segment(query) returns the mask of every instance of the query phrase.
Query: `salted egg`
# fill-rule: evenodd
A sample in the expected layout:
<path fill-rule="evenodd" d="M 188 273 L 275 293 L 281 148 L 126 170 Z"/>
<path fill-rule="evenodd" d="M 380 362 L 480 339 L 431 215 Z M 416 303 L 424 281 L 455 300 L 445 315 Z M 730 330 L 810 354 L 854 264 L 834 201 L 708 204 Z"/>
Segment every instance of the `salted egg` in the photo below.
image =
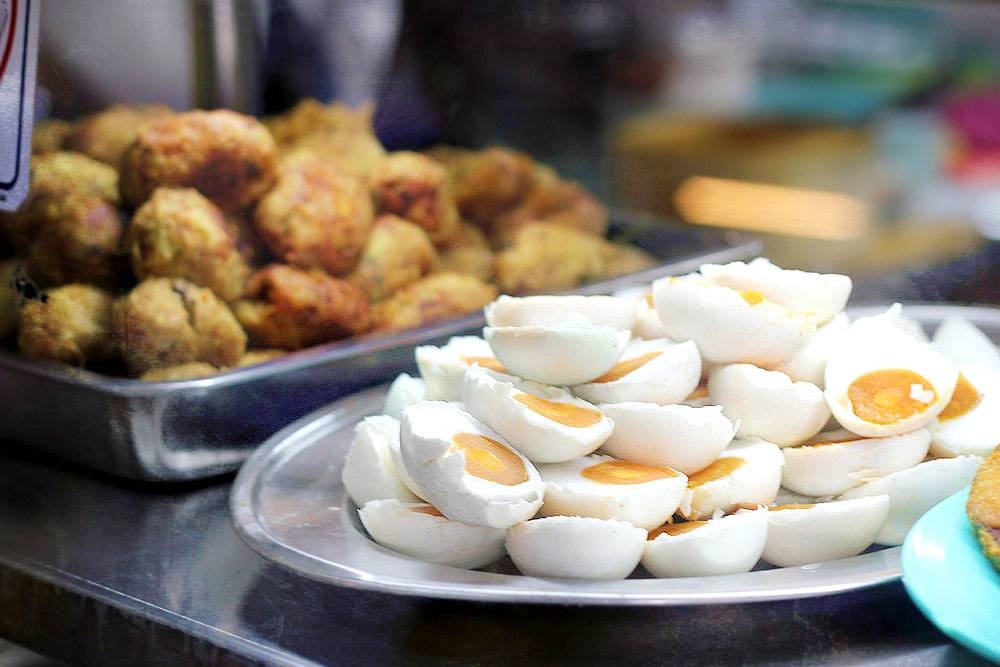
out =
<path fill-rule="evenodd" d="M 939 326 L 935 333 L 931 343 L 932 347 L 957 364 L 966 364 L 984 366 L 1000 371 L 1000 351 L 990 338 L 971 322 L 964 318 L 956 318 L 945 319 Z"/>
<path fill-rule="evenodd" d="M 425 400 L 457 401 L 462 399 L 462 382 L 466 369 L 474 364 L 500 372 L 507 372 L 497 360 L 489 344 L 482 338 L 474 336 L 458 336 L 452 338 L 443 346 L 418 346 L 415 350 L 416 362 L 425 383 Z"/>
<path fill-rule="evenodd" d="M 790 358 L 775 365 L 770 369 L 786 373 L 793 381 L 802 381 L 812 383 L 823 389 L 826 364 L 833 346 L 845 332 L 850 322 L 849 317 L 844 313 L 840 313 L 818 328 L 801 349 Z"/>
<path fill-rule="evenodd" d="M 359 506 L 376 499 L 396 499 L 403 502 L 414 502 L 419 500 L 402 481 L 392 457 L 391 450 L 399 447 L 400 422 L 396 418 L 386 415 L 367 417 L 357 424 L 353 441 L 345 459 L 342 475 L 342 480 L 350 498 Z"/>
<path fill-rule="evenodd" d="M 401 373 L 391 383 L 384 402 L 383 413 L 394 418 L 399 419 L 404 408 L 410 405 L 426 399 L 426 390 L 425 381 L 421 378 L 415 378 L 406 373 Z"/>
<path fill-rule="evenodd" d="M 767 505 L 774 501 L 780 485 L 783 457 L 777 445 L 756 438 L 736 440 L 712 463 L 704 469 L 688 477 L 687 490 L 679 508 L 679 514 L 687 519 L 695 520 L 708 518 L 717 512 L 728 512 L 744 505 Z"/>
<path fill-rule="evenodd" d="M 506 548 L 514 563 L 524 575 L 539 577 L 557 577 L 602 580 L 624 579 L 636 568 L 644 551 L 647 532 L 629 523 L 612 519 L 601 519 L 589 517 L 554 516 L 523 522 L 507 530 Z"/>
<path fill-rule="evenodd" d="M 757 509 L 740 509 L 736 513 L 715 519 L 672 523 L 665 524 L 649 532 L 641 563 L 654 577 L 678 577 L 709 576 L 742 573 L 751 570 L 761 557 L 768 534 L 767 509 L 762 507 Z"/>
<path fill-rule="evenodd" d="M 931 439 L 930 453 L 938 458 L 969 454 L 988 457 L 1000 442 L 1000 371 L 990 367 L 970 364 L 958 366 L 959 374 L 955 390 L 949 403 L 930 425 Z"/>
<path fill-rule="evenodd" d="M 591 296 L 573 295 L 553 296 L 545 295 L 521 297 L 512 297 L 504 295 L 488 305 L 484 309 L 487 325 L 492 327 L 509 326 L 544 325 L 558 324 L 575 314 L 586 318 L 595 325 L 602 325 L 621 330 L 631 330 L 636 316 L 636 298 L 621 296 Z"/>
<path fill-rule="evenodd" d="M 701 359 L 696 345 L 690 341 L 676 343 L 666 339 L 648 340 L 634 339 L 623 351 L 620 361 L 603 374 L 587 383 L 573 387 L 573 391 L 577 396 L 596 403 L 646 402 L 664 405 L 683 401 L 697 386 L 701 375 Z"/>

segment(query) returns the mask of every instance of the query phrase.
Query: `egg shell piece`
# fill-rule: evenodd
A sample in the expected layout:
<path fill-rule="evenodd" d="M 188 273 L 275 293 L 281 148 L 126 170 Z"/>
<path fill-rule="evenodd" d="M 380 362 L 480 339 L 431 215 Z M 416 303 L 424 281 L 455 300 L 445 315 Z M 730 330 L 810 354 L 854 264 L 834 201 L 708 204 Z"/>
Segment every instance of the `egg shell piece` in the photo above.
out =
<path fill-rule="evenodd" d="M 370 536 L 381 545 L 392 550 L 427 562 L 468 569 L 480 568 L 494 563 L 505 555 L 504 543 L 506 531 L 502 529 L 468 525 L 416 510 L 429 507 L 423 503 L 405 503 L 395 499 L 369 501 L 358 511 L 361 521 Z"/>
<path fill-rule="evenodd" d="M 943 410 L 950 400 L 957 381 L 958 371 L 952 363 L 929 346 L 904 333 L 898 325 L 902 313 L 900 304 L 895 304 L 882 314 L 860 318 L 850 324 L 847 330 L 832 349 L 825 373 L 825 397 L 833 415 L 843 427 L 857 434 L 870 437 L 882 437 L 904 433 L 926 426 Z M 856 380 L 871 373 L 886 370 L 901 370 L 916 373 L 934 389 L 935 396 L 918 412 L 888 423 L 879 423 L 859 416 L 849 394 L 849 388 Z M 911 385 L 911 397 L 921 396 L 920 386 Z"/>
<path fill-rule="evenodd" d="M 697 387 L 701 373 L 701 358 L 696 345 L 691 341 L 676 343 L 667 339 L 647 340 L 635 339 L 629 343 L 621 355 L 620 362 L 609 370 L 609 374 L 616 374 L 620 369 L 624 370 L 630 362 L 642 359 L 644 355 L 656 355 L 617 379 L 576 385 L 572 390 L 578 396 L 594 403 L 646 402 L 664 405 L 682 402 Z"/>
<path fill-rule="evenodd" d="M 587 318 L 592 324 L 607 326 L 621 330 L 631 330 L 636 316 L 635 298 L 603 295 L 593 296 L 571 295 L 554 296 L 546 295 L 519 297 L 514 297 L 503 295 L 484 308 L 487 325 L 492 327 L 511 326 L 548 325 L 558 324 L 575 314 Z"/>
<path fill-rule="evenodd" d="M 994 342 L 975 325 L 964 318 L 949 318 L 941 323 L 935 333 L 931 343 L 932 347 L 956 364 L 985 366 L 1000 372 L 1000 350 Z"/>
<path fill-rule="evenodd" d="M 614 423 L 614 430 L 602 447 L 602 452 L 614 457 L 652 466 L 667 466 L 686 474 L 692 474 L 706 467 L 719 456 L 735 437 L 735 426 L 722 412 L 721 406 L 692 407 L 685 405 L 659 405 L 654 403 L 627 402 L 612 404 L 602 404 L 598 406 Z"/>
<path fill-rule="evenodd" d="M 930 454 L 936 457 L 952 457 L 960 455 L 975 455 L 987 458 L 1000 442 L 1000 372 L 990 367 L 975 365 L 959 365 L 960 376 L 979 393 L 978 403 L 967 412 L 951 419 L 940 416 L 929 425 L 931 436 Z"/>
<path fill-rule="evenodd" d="M 415 347 L 415 359 L 425 384 L 425 400 L 456 401 L 461 400 L 463 375 L 470 364 L 464 358 L 494 358 L 493 351 L 485 339 L 474 336 L 453 337 L 443 346 L 439 347 L 426 345 Z"/>
<path fill-rule="evenodd" d="M 708 519 L 717 511 L 729 512 L 744 504 L 757 505 L 769 505 L 775 500 L 780 484 L 784 459 L 777 445 L 757 438 L 735 440 L 705 471 L 689 476 L 688 487 L 677 513 L 686 519 L 693 520 Z M 723 475 L 706 480 L 704 476 L 723 460 L 733 458 L 743 460 L 742 465 Z"/>
<path fill-rule="evenodd" d="M 736 290 L 708 283 L 697 278 L 675 278 L 667 277 L 653 283 L 654 303 L 662 324 L 671 339 L 679 341 L 694 340 L 703 359 L 718 363 L 752 363 L 762 367 L 782 362 L 796 353 L 816 329 L 816 321 L 795 314 L 785 307 L 766 299 L 752 304 Z"/>
<path fill-rule="evenodd" d="M 376 499 L 396 499 L 403 502 L 414 502 L 419 500 L 402 481 L 392 458 L 391 451 L 392 447 L 399 448 L 400 421 L 386 414 L 366 418 L 357 424 L 353 441 L 345 459 L 341 477 L 350 498 L 359 506 Z"/>
<path fill-rule="evenodd" d="M 514 526 L 506 534 L 506 548 L 514 563 L 522 573 L 528 576 L 607 580 L 624 579 L 637 567 L 645 547 L 647 532 L 626 522 L 585 517 L 556 516 L 531 520 Z"/>
<path fill-rule="evenodd" d="M 976 456 L 961 456 L 953 458 L 936 459 L 923 462 L 914 467 L 893 473 L 882 478 L 871 480 L 853 488 L 840 495 L 839 500 L 886 494 L 890 499 L 890 510 L 885 522 L 875 538 L 876 543 L 886 545 L 900 545 L 913 524 L 928 510 L 942 500 L 970 484 L 983 458 Z"/>
<path fill-rule="evenodd" d="M 768 533 L 767 508 L 762 508 L 755 510 L 739 510 L 734 514 L 707 521 L 703 526 L 675 535 L 662 533 L 652 540 L 647 541 L 641 564 L 655 577 L 677 577 L 710 576 L 748 572 L 755 566 L 763 552 Z"/>
<path fill-rule="evenodd" d="M 808 339 L 803 347 L 790 358 L 770 368 L 788 375 L 794 381 L 802 381 L 814 384 L 822 389 L 824 385 L 825 368 L 831 351 L 834 345 L 844 333 L 849 325 L 850 320 L 846 313 L 839 313 L 823 325 Z"/>
<path fill-rule="evenodd" d="M 420 495 L 453 521 L 504 529 L 534 516 L 542 503 L 544 484 L 534 466 L 498 434 L 462 410 L 448 403 L 436 401 L 424 401 L 405 409 L 401 420 L 400 447 L 403 466 L 418 488 Z M 460 433 L 473 434 L 489 438 L 508 450 L 520 461 L 527 481 L 511 485 L 499 483 L 469 474 L 466 470 L 466 453 L 454 445 L 453 437 Z"/>
<path fill-rule="evenodd" d="M 480 368 L 470 368 L 466 373 L 463 386 L 464 403 L 468 412 L 504 437 L 508 443 L 534 463 L 549 463 L 567 461 L 593 452 L 604 443 L 614 428 L 614 423 L 595 406 L 574 396 L 567 390 L 505 376 Z M 599 421 L 587 426 L 572 426 L 545 415 L 517 400 L 518 395 L 528 394 L 559 404 L 555 409 L 565 405 L 578 408 L 584 413 L 592 412 Z"/>
<path fill-rule="evenodd" d="M 822 390 L 808 382 L 794 382 L 784 373 L 762 369 L 749 364 L 732 364 L 715 369 L 708 379 L 708 389 L 711 402 L 722 406 L 724 415 L 738 425 L 737 432 L 738 437 L 758 437 L 783 447 L 801 443 L 820 431 L 828 421 L 831 414 Z"/>
<path fill-rule="evenodd" d="M 581 318 L 571 318 L 562 323 L 546 326 L 484 327 L 484 334 L 496 357 L 510 374 L 547 385 L 570 386 L 589 382 L 610 370 L 618 361 L 628 342 L 630 336 L 628 332 L 605 326 L 595 326 Z"/>
<path fill-rule="evenodd" d="M 780 567 L 791 567 L 856 556 L 872 545 L 890 510 L 890 499 L 886 494 L 817 504 L 803 509 L 772 509 L 768 514 L 769 529 L 762 558 L 767 562 Z"/>
<path fill-rule="evenodd" d="M 425 381 L 421 378 L 415 378 L 406 373 L 401 373 L 391 383 L 384 402 L 383 413 L 398 420 L 401 416 L 403 408 L 426 399 L 426 390 Z"/>
<path fill-rule="evenodd" d="M 931 437 L 928 429 L 919 429 L 909 433 L 879 438 L 861 438 L 847 431 L 821 433 L 812 441 L 822 443 L 818 446 L 807 444 L 781 450 L 785 460 L 782 478 L 782 486 L 794 492 L 813 497 L 834 496 L 840 494 L 870 478 L 880 477 L 918 465 L 927 455 Z"/>
<path fill-rule="evenodd" d="M 539 472 L 545 484 L 544 503 L 539 514 L 543 516 L 581 516 L 624 521 L 641 528 L 650 529 L 663 524 L 676 510 L 685 492 L 687 479 L 684 474 L 674 471 L 676 475 L 642 483 L 630 484 L 605 483 L 589 479 L 582 474 L 585 469 L 607 462 L 617 460 L 607 456 L 593 455 L 562 463 L 538 465 Z"/>
<path fill-rule="evenodd" d="M 757 258 L 748 263 L 737 261 L 722 265 L 708 264 L 700 266 L 700 273 L 712 283 L 738 290 L 755 290 L 768 299 L 784 306 L 795 312 L 813 317 L 820 323 L 827 321 L 843 310 L 853 289 L 851 277 L 839 274 L 825 274 L 779 268 L 765 258 Z"/>

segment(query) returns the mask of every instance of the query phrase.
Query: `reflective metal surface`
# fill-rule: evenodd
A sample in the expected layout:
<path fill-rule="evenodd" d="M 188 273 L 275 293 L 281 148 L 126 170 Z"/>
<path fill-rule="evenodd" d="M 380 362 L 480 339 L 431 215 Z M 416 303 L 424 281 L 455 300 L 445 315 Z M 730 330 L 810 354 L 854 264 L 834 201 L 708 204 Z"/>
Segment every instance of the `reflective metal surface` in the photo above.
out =
<path fill-rule="evenodd" d="M 261 441 L 289 422 L 337 398 L 392 377 L 400 371 L 414 368 L 412 350 L 418 344 L 440 344 L 451 336 L 483 327 L 482 314 L 385 336 L 375 334 L 309 348 L 254 367 L 237 369 L 212 377 L 188 381 L 151 383 L 107 376 L 59 364 L 27 359 L 0 349 L 0 439 L 8 439 L 109 474 L 135 480 L 170 481 L 203 478 L 234 470 Z M 694 230 L 661 224 L 638 215 L 617 213 L 612 225 L 614 236 L 631 241 L 661 258 L 664 263 L 650 270 L 582 287 L 575 293 L 598 294 L 645 283 L 656 277 L 692 271 L 700 264 L 747 258 L 759 252 L 759 242 L 731 232 Z"/>
<path fill-rule="evenodd" d="M 259 553 L 306 576 L 343 586 L 410 595 L 488 601 L 609 605 L 686 605 L 781 600 L 817 596 L 864 588 L 896 580 L 901 575 L 899 546 L 848 558 L 800 567 L 767 569 L 737 575 L 673 579 L 633 578 L 621 581 L 570 581 L 519 576 L 508 560 L 489 571 L 470 571 L 422 562 L 381 547 L 366 536 L 340 480 L 343 461 L 352 439 L 354 426 L 362 417 L 381 412 L 385 388 L 372 388 L 339 401 L 300 420 L 275 435 L 246 462 L 233 487 L 230 508 L 239 534 Z M 920 322 L 931 331 L 944 318 L 958 316 L 971 320 L 996 340 L 1000 340 L 1000 308 L 912 305 L 903 307 L 904 315 Z M 851 309 L 851 317 L 883 311 L 884 306 Z"/>

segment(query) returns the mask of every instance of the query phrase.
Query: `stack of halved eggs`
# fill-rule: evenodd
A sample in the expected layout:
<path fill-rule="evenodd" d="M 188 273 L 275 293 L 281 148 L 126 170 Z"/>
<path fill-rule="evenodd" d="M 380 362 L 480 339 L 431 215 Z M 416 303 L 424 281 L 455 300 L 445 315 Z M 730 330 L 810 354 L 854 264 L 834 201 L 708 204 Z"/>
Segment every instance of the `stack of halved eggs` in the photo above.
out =
<path fill-rule="evenodd" d="M 896 545 L 925 510 L 968 483 L 1000 432 L 1000 353 L 984 334 L 963 319 L 944 323 L 931 343 L 896 304 L 883 313 L 851 322 L 843 311 L 852 287 L 849 277 L 781 269 L 763 258 L 750 262 L 702 266 L 698 273 L 658 280 L 645 292 L 632 295 L 503 297 L 486 307 L 484 337 L 455 337 L 442 347 L 417 347 L 416 359 L 422 378 L 401 375 L 390 387 L 384 414 L 362 420 L 344 464 L 343 481 L 371 538 L 387 548 L 430 562 L 468 568 L 485 567 L 508 554 L 522 573 L 533 576 L 611 579 L 628 577 L 640 563 L 656 578 L 746 573 L 762 560 L 776 566 L 795 566 L 858 555 L 873 544 Z"/>

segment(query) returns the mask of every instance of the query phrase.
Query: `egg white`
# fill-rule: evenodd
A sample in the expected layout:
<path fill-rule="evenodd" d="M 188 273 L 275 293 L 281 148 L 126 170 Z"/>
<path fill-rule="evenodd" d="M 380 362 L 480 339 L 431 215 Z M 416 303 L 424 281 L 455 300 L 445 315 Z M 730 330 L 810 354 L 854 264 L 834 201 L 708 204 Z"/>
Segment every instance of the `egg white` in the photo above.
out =
<path fill-rule="evenodd" d="M 558 324 L 575 314 L 586 318 L 595 325 L 602 325 L 621 330 L 631 330 L 636 316 L 635 298 L 620 296 L 583 296 L 579 295 L 511 297 L 504 295 L 485 307 L 484 311 L 488 326 L 495 327 L 509 326 L 546 325 Z"/>
<path fill-rule="evenodd" d="M 783 457 L 777 445 L 757 438 L 735 440 L 720 456 L 717 461 L 728 458 L 741 459 L 744 463 L 734 470 L 722 476 L 699 484 L 699 472 L 689 477 L 688 486 L 678 511 L 684 519 L 695 520 L 710 518 L 715 512 L 728 512 L 744 504 L 757 505 L 768 505 L 774 501 L 780 486 Z M 714 463 L 705 470 L 712 470 Z"/>
<path fill-rule="evenodd" d="M 600 404 L 599 408 L 614 422 L 614 430 L 602 447 L 602 452 L 614 457 L 652 466 L 668 466 L 686 474 L 692 474 L 706 467 L 719 456 L 735 437 L 735 426 L 722 412 L 721 406 L 692 407 L 685 405 L 661 405 L 653 403 L 627 402 L 612 404 Z"/>
<path fill-rule="evenodd" d="M 647 533 L 629 523 L 615 520 L 580 517 L 556 516 L 531 520 L 514 526 L 506 534 L 506 548 L 514 563 L 524 575 L 539 577 L 554 577 L 605 580 L 624 579 L 634 570 L 643 554 Z"/>
<path fill-rule="evenodd" d="M 697 387 L 701 373 L 701 359 L 696 345 L 690 341 L 676 343 L 667 339 L 647 340 L 635 339 L 630 342 L 621 355 L 620 362 L 624 364 L 648 354 L 657 355 L 648 361 L 617 379 L 576 385 L 572 390 L 578 396 L 594 403 L 647 402 L 664 405 L 682 402 Z"/>
<path fill-rule="evenodd" d="M 395 499 L 369 501 L 359 511 L 359 516 L 366 530 L 375 541 L 389 549 L 428 562 L 468 569 L 480 568 L 492 564 L 505 555 L 504 543 L 506 531 L 502 529 L 469 525 L 415 510 L 427 508 L 428 504 L 401 502 Z"/>
<path fill-rule="evenodd" d="M 591 453 L 601 446 L 612 432 L 615 424 L 593 405 L 574 396 L 564 389 L 521 380 L 479 368 L 470 368 L 465 375 L 463 386 L 463 399 L 468 412 L 501 435 L 515 448 L 533 462 L 546 463 L 566 461 Z M 601 419 L 595 424 L 583 427 L 570 426 L 548 417 L 518 401 L 517 396 L 528 394 L 561 404 L 565 404 L 596 413 Z"/>
<path fill-rule="evenodd" d="M 767 508 L 762 508 L 755 510 L 740 510 L 733 514 L 716 519 L 709 520 L 695 529 L 675 535 L 663 533 L 647 541 L 641 563 L 654 577 L 677 577 L 710 576 L 747 572 L 755 566 L 763 552 L 768 533 Z"/>
<path fill-rule="evenodd" d="M 473 336 L 452 337 L 444 346 L 439 347 L 427 345 L 415 348 L 416 362 L 425 383 L 425 400 L 456 401 L 461 400 L 463 376 L 469 365 L 467 358 L 493 359 L 494 355 L 490 345 L 482 338 Z"/>
<path fill-rule="evenodd" d="M 850 322 L 849 317 L 844 313 L 839 313 L 823 325 L 808 339 L 803 347 L 790 358 L 772 367 L 772 370 L 783 372 L 795 381 L 802 381 L 812 383 L 823 389 L 826 364 L 833 346 L 846 330 Z"/>
<path fill-rule="evenodd" d="M 978 403 L 964 414 L 950 418 L 940 414 L 930 425 L 931 439 L 930 454 L 937 457 L 950 457 L 967 454 L 988 457 L 1000 442 L 1000 371 L 987 366 L 969 365 L 958 366 L 961 376 L 981 394 Z"/>
<path fill-rule="evenodd" d="M 949 318 L 941 323 L 935 333 L 931 343 L 932 347 L 956 364 L 986 366 L 1000 372 L 1000 351 L 990 338 L 971 322 L 963 318 Z"/>
<path fill-rule="evenodd" d="M 537 467 L 545 485 L 544 503 L 539 514 L 543 516 L 583 516 L 624 521 L 641 528 L 651 529 L 662 524 L 675 512 L 685 492 L 687 479 L 681 472 L 673 471 L 676 475 L 642 483 L 630 484 L 607 483 L 595 481 L 582 475 L 583 470 L 599 464 L 617 460 L 607 456 L 593 455 L 578 458 L 564 463 L 542 464 Z"/>
<path fill-rule="evenodd" d="M 391 383 L 384 402 L 383 413 L 394 418 L 399 419 L 404 408 L 410 405 L 426 399 L 426 390 L 425 381 L 421 378 L 415 378 L 406 373 L 401 373 Z"/>
<path fill-rule="evenodd" d="M 632 329 L 633 336 L 639 338 L 648 340 L 657 339 L 669 339 L 669 335 L 663 325 L 656 310 L 652 304 L 652 293 L 651 292 L 636 301 L 636 317 Z"/>
<path fill-rule="evenodd" d="M 355 428 L 355 435 L 345 460 L 341 478 L 350 498 L 359 506 L 376 499 L 396 499 L 403 502 L 415 502 L 419 500 L 403 482 L 392 459 L 391 450 L 399 447 L 400 422 L 395 418 L 387 415 L 366 417 Z"/>

